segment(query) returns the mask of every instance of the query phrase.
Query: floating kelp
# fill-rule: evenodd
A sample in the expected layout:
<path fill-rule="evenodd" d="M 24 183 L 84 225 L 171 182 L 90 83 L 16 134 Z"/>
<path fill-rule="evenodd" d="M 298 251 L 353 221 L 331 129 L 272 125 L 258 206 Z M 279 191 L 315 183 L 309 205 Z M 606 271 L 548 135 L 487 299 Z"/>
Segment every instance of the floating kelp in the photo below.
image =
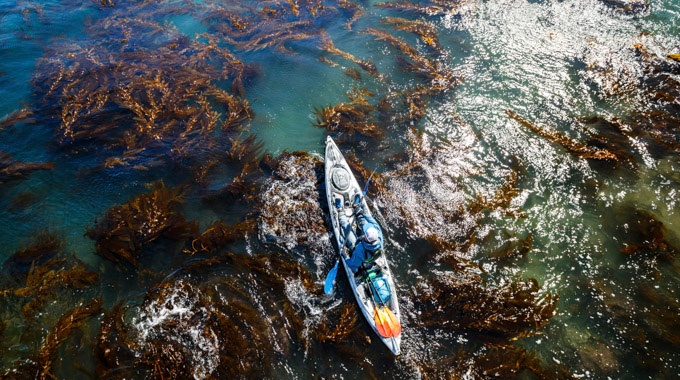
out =
<path fill-rule="evenodd" d="M 344 74 L 351 78 L 361 82 L 363 81 L 360 73 L 357 69 L 353 68 L 349 68 L 344 71 Z"/>
<path fill-rule="evenodd" d="M 54 169 L 54 164 L 50 162 L 36 162 L 26 163 L 13 159 L 9 153 L 0 151 L 0 184 L 12 180 L 22 178 L 34 171 L 43 170 L 50 170 Z"/>
<path fill-rule="evenodd" d="M 659 278 L 648 278 L 640 275 L 634 274 L 625 289 L 619 288 L 614 282 L 601 280 L 591 284 L 603 306 L 597 309 L 616 335 L 616 340 L 621 343 L 615 347 L 622 347 L 618 361 L 628 363 L 627 368 L 633 368 L 644 376 L 661 377 L 673 376 L 667 364 L 668 358 L 673 357 L 674 349 L 680 342 L 680 335 L 677 329 L 675 319 L 680 310 L 680 304 L 673 292 L 659 285 Z M 671 276 L 676 276 L 678 272 L 674 272 Z M 629 328 L 632 324 L 636 328 Z"/>
<path fill-rule="evenodd" d="M 39 266 L 52 258 L 62 250 L 63 242 L 59 236 L 54 232 L 46 229 L 39 232 L 33 236 L 27 245 L 19 249 L 6 260 L 3 265 L 4 269 L 11 273 L 26 271 L 33 265 Z"/>
<path fill-rule="evenodd" d="M 441 52 L 441 46 L 435 29 L 432 25 L 422 21 L 393 17 L 386 17 L 381 19 L 381 23 L 383 23 L 391 25 L 398 30 L 404 31 L 418 35 L 421 39 L 423 43 L 437 52 Z"/>
<path fill-rule="evenodd" d="M 570 152 L 574 153 L 580 157 L 584 158 L 609 161 L 618 162 L 619 158 L 613 153 L 604 149 L 597 149 L 571 139 L 555 131 L 550 131 L 540 126 L 534 124 L 522 118 L 512 111 L 506 109 L 506 114 L 511 118 L 540 136 L 560 145 Z"/>
<path fill-rule="evenodd" d="M 121 205 L 111 207 L 99 221 L 95 221 L 95 226 L 87 231 L 86 236 L 95 240 L 96 253 L 100 256 L 119 264 L 128 263 L 136 266 L 143 247 L 161 236 L 177 240 L 185 239 L 191 236 L 198 235 L 197 231 L 198 227 L 195 223 L 186 221 L 180 213 L 183 193 L 181 188 L 170 189 L 162 181 L 154 184 L 150 192 L 142 194 L 129 200 Z"/>
<path fill-rule="evenodd" d="M 338 4 L 342 9 L 346 13 L 350 16 L 348 20 L 345 24 L 345 28 L 352 31 L 352 26 L 354 22 L 361 18 L 364 14 L 364 10 L 356 3 L 352 1 L 346 0 L 339 0 Z"/>
<path fill-rule="evenodd" d="M 241 62 L 230 52 L 217 44 L 213 36 L 203 35 L 192 41 L 180 34 L 169 24 L 158 24 L 153 19 L 154 12 L 144 9 L 150 13 L 128 18 L 112 16 L 89 27 L 88 33 L 99 42 L 96 46 L 89 47 L 70 44 L 54 44 L 37 63 L 37 70 L 32 82 L 37 105 L 27 111 L 46 119 L 59 122 L 55 129 L 55 144 L 71 153 L 96 152 L 102 156 L 102 167 L 128 166 L 145 169 L 150 163 L 161 164 L 171 160 L 182 163 L 211 151 L 211 147 L 223 144 L 223 134 L 238 128 L 253 116 L 247 101 L 243 100 L 244 84 L 255 72 L 251 67 Z M 218 87 L 218 83 L 230 82 L 231 94 Z"/>
<path fill-rule="evenodd" d="M 557 297 L 548 293 L 542 294 L 536 280 L 517 280 L 506 282 L 495 288 L 488 288 L 478 276 L 465 275 L 457 277 L 441 276 L 431 282 L 429 286 L 418 291 L 414 296 L 414 303 L 417 309 L 422 311 L 420 322 L 423 326 L 432 326 L 447 327 L 463 331 L 474 331 L 476 337 L 500 341 L 511 340 L 537 333 L 540 328 L 546 325 L 555 314 Z"/>
<path fill-rule="evenodd" d="M 20 110 L 15 111 L 1 119 L 0 120 L 0 130 L 8 127 L 13 126 L 20 122 L 27 122 L 31 121 L 30 117 L 34 114 L 29 108 L 25 107 Z"/>
<path fill-rule="evenodd" d="M 324 107 L 320 109 L 314 108 L 316 116 L 316 122 L 315 126 L 326 129 L 333 132 L 341 132 L 347 134 L 350 138 L 357 134 L 373 138 L 378 138 L 384 135 L 384 130 L 374 121 L 371 115 L 374 109 L 372 105 L 368 103 L 368 98 L 375 95 L 366 89 L 358 89 L 354 86 L 354 90 L 344 93 L 350 102 L 341 103 Z"/>
<path fill-rule="evenodd" d="M 84 325 L 87 320 L 101 311 L 101 299 L 94 299 L 87 303 L 79 305 L 74 309 L 61 316 L 55 325 L 45 338 L 43 343 L 38 353 L 28 358 L 16 362 L 13 368 L 7 369 L 2 373 L 2 377 L 6 379 L 21 379 L 30 378 L 42 380 L 55 377 L 52 372 L 54 363 L 60 346 L 63 344 L 72 332 Z"/>
<path fill-rule="evenodd" d="M 331 347 L 345 357 L 357 363 L 361 367 L 364 378 L 376 378 L 373 366 L 365 362 L 365 357 L 366 351 L 371 341 L 369 335 L 367 335 L 368 330 L 360 328 L 359 317 L 356 306 L 346 301 L 339 307 L 327 311 L 320 323 L 317 324 L 312 327 L 314 340 L 308 344 L 320 345 L 325 348 L 322 352 L 327 352 L 328 347 Z M 316 354 L 314 346 L 308 346 L 307 350 L 313 355 Z"/>
<path fill-rule="evenodd" d="M 423 85 L 418 84 L 409 87 L 402 91 L 391 91 L 379 100 L 376 107 L 379 112 L 379 120 L 385 124 L 406 128 L 414 126 L 425 116 L 430 99 L 431 91 Z"/>
<path fill-rule="evenodd" d="M 647 50 L 646 44 L 653 45 L 657 43 L 649 37 L 641 34 L 639 43 L 634 44 L 636 55 L 644 68 L 644 72 L 642 88 L 644 100 L 638 108 L 628 117 L 631 121 L 630 128 L 637 134 L 644 133 L 644 137 L 648 137 L 665 150 L 680 151 L 680 136 L 677 132 L 680 128 L 680 106 L 677 101 L 680 97 L 680 81 L 677 76 L 680 72 L 680 64 L 673 60 L 669 60 L 665 57 L 656 55 Z"/>
<path fill-rule="evenodd" d="M 98 337 L 97 356 L 100 360 L 97 366 L 97 376 L 110 376 L 118 373 L 141 376 L 145 374 L 154 378 L 188 378 L 225 377 L 255 375 L 264 376 L 267 372 L 271 355 L 269 347 L 265 343 L 266 326 L 258 318 L 258 313 L 252 306 L 237 298 L 227 299 L 221 295 L 221 290 L 228 294 L 228 289 L 222 289 L 219 285 L 199 287 L 184 279 L 160 284 L 148 292 L 143 303 L 135 308 L 118 306 L 104 319 Z M 136 313 L 130 324 L 125 321 L 125 314 Z"/>
<path fill-rule="evenodd" d="M 347 342 L 347 338 L 357 329 L 358 316 L 355 309 L 349 304 L 345 303 L 340 312 L 338 317 L 334 314 L 329 315 L 319 327 L 315 331 L 316 336 L 319 341 L 323 343 L 342 343 Z"/>
<path fill-rule="evenodd" d="M 96 339 L 97 343 L 95 353 L 97 359 L 96 374 L 103 378 L 109 378 L 110 374 L 108 369 L 115 369 L 125 363 L 132 362 L 135 354 L 127 342 L 131 333 L 129 328 L 125 322 L 125 313 L 127 309 L 122 303 L 118 303 L 110 312 L 106 312 L 100 326 L 99 332 Z M 117 371 L 125 370 L 121 368 Z"/>
<path fill-rule="evenodd" d="M 304 326 L 296 308 L 294 292 L 303 290 L 318 296 L 323 292 L 308 272 L 298 263 L 282 256 L 219 253 L 202 260 L 193 260 L 183 265 L 149 291 L 139 306 L 118 306 L 103 320 L 96 351 L 98 359 L 97 376 L 107 376 L 123 373 L 130 375 L 175 378 L 267 377 L 271 371 L 275 345 L 277 350 L 288 350 L 288 339 L 302 333 Z M 220 271 L 215 278 L 209 275 L 214 271 Z M 201 278 L 200 285 L 191 280 Z"/>
<path fill-rule="evenodd" d="M 71 332 L 80 327 L 90 318 L 100 312 L 102 303 L 101 299 L 94 299 L 85 304 L 81 304 L 71 311 L 62 316 L 52 330 L 46 337 L 39 354 L 38 359 L 38 363 L 41 368 L 41 372 L 35 378 L 44 379 L 54 376 L 50 373 L 51 368 L 56 356 L 58 348 L 62 345 Z"/>
<path fill-rule="evenodd" d="M 516 208 L 511 206 L 512 200 L 519 195 L 520 191 L 517 187 L 518 183 L 518 175 L 515 170 L 511 170 L 500 188 L 495 191 L 494 195 L 490 197 L 481 194 L 477 194 L 475 199 L 466 207 L 466 211 L 474 215 L 476 215 L 484 210 L 496 211 L 497 210 L 501 212 L 506 216 L 519 217 L 526 217 L 526 215 Z"/>
<path fill-rule="evenodd" d="M 367 28 L 361 32 L 363 33 L 375 36 L 377 40 L 383 41 L 402 53 L 396 56 L 398 62 L 403 70 L 409 72 L 414 72 L 426 79 L 428 89 L 430 94 L 435 95 L 442 94 L 456 86 L 461 80 L 443 63 L 437 60 L 431 58 L 421 53 L 413 46 L 383 30 L 371 28 Z"/>
<path fill-rule="evenodd" d="M 669 262 L 680 254 L 680 251 L 669 242 L 666 236 L 666 229 L 663 223 L 657 219 L 654 215 L 648 212 L 640 210 L 626 210 L 625 215 L 630 218 L 623 227 L 619 227 L 626 238 L 623 242 L 625 246 L 619 250 L 629 256 L 648 258 L 653 260 L 660 259 Z"/>
<path fill-rule="evenodd" d="M 54 300 L 65 291 L 70 291 L 87 288 L 96 283 L 99 277 L 97 273 L 91 271 L 79 260 L 75 256 L 64 254 L 63 249 L 63 242 L 57 234 L 48 230 L 44 230 L 37 233 L 27 245 L 19 249 L 4 262 L 2 269 L 6 277 L 2 284 L 5 289 L 0 291 L 0 294 L 6 297 L 16 297 L 14 303 L 22 305 L 22 311 L 25 317 L 31 319 L 49 300 Z"/>
<path fill-rule="evenodd" d="M 324 33 L 322 36 L 322 40 L 321 49 L 330 53 L 348 60 L 355 63 L 369 74 L 375 77 L 380 76 L 374 63 L 369 60 L 360 60 L 355 57 L 351 54 L 346 52 L 339 49 L 334 46 L 333 42 L 328 34 Z"/>
<path fill-rule="evenodd" d="M 384 175 L 381 173 L 370 171 L 365 167 L 363 162 L 357 157 L 354 151 L 348 151 L 344 156 L 353 173 L 359 182 L 365 184 L 371 177 L 367 192 L 367 194 L 374 196 L 380 193 L 386 194 L 387 189 L 385 183 Z"/>
<path fill-rule="evenodd" d="M 322 2 L 315 0 L 308 0 L 296 1 L 288 0 L 286 1 L 263 1 L 255 5 L 248 2 L 239 2 L 227 4 L 217 3 L 211 3 L 204 14 L 198 16 L 204 24 L 209 25 L 209 32 L 232 45 L 236 50 L 249 51 L 254 51 L 266 49 L 287 53 L 294 53 L 285 45 L 294 41 L 316 38 L 324 32 L 320 25 L 320 19 L 341 13 L 347 14 L 351 20 L 346 24 L 350 26 L 359 11 L 354 3 L 343 0 L 336 2 Z M 338 11 L 340 7 L 344 12 Z"/>
<path fill-rule="evenodd" d="M 229 243 L 241 238 L 244 238 L 246 233 L 254 231 L 256 224 L 254 220 L 248 220 L 231 226 L 225 224 L 220 221 L 216 221 L 198 237 L 191 242 L 191 249 L 184 250 L 186 253 L 193 254 L 199 252 L 214 252 Z"/>
<path fill-rule="evenodd" d="M 530 252 L 533 246 L 533 237 L 530 233 L 524 238 L 514 238 L 507 241 L 500 247 L 494 251 L 489 254 L 489 257 L 500 260 L 518 258 L 524 257 L 528 252 Z"/>
<path fill-rule="evenodd" d="M 237 201 L 244 202 L 255 202 L 255 196 L 259 190 L 265 173 L 262 169 L 262 161 L 266 156 L 262 154 L 263 142 L 258 140 L 255 135 L 243 132 L 229 139 L 229 146 L 228 150 L 214 154 L 210 161 L 200 163 L 194 174 L 194 178 L 203 188 L 206 193 L 203 199 L 207 202 L 220 202 L 220 203 Z M 223 177 L 225 170 L 236 173 L 232 181 L 226 185 L 216 190 L 208 190 L 214 180 Z"/>
<path fill-rule="evenodd" d="M 648 9 L 649 5 L 650 4 L 643 0 L 601 0 L 606 4 L 614 8 L 616 11 L 626 13 L 635 13 L 642 12 Z"/>
<path fill-rule="evenodd" d="M 266 181 L 259 196 L 260 209 L 258 215 L 258 235 L 261 241 L 279 246 L 287 250 L 294 250 L 308 256 L 312 253 L 317 254 L 332 249 L 328 234 L 324 208 L 326 201 L 321 198 L 323 182 L 323 163 L 320 159 L 303 152 L 295 153 L 284 153 L 279 156 L 277 165 L 270 179 Z"/>
<path fill-rule="evenodd" d="M 458 13 L 458 9 L 462 1 L 450 0 L 432 0 L 430 1 L 426 1 L 425 4 L 417 3 L 413 3 L 405 1 L 389 2 L 384 2 L 376 3 L 375 6 L 377 7 L 394 10 L 405 12 L 411 12 L 419 14 L 431 16 L 440 15 L 446 15 L 448 14 L 453 15 Z"/>
<path fill-rule="evenodd" d="M 465 211 L 469 198 L 463 183 L 460 179 L 475 174 L 477 169 L 470 163 L 475 162 L 472 153 L 476 138 L 472 130 L 463 125 L 461 140 L 454 142 L 434 138 L 415 128 L 409 128 L 407 136 L 409 147 L 406 156 L 400 155 L 393 171 L 383 173 L 388 189 L 400 189 L 388 193 L 389 197 L 384 203 L 390 205 L 386 210 L 387 219 L 398 225 L 405 226 L 410 238 L 427 241 L 430 249 L 421 250 L 428 255 L 441 260 L 454 260 L 458 266 L 461 261 L 470 261 L 466 259 L 456 260 L 453 257 L 467 250 L 474 241 L 474 235 L 479 216 Z M 421 207 L 425 203 L 429 207 Z"/>
<path fill-rule="evenodd" d="M 35 314 L 44 304 L 55 296 L 57 291 L 61 289 L 81 289 L 86 288 L 94 284 L 99 278 L 98 274 L 89 270 L 83 263 L 74 258 L 76 263 L 72 266 L 64 268 L 63 265 L 67 260 L 54 258 L 41 266 L 33 266 L 27 275 L 25 287 L 12 290 L 11 294 L 22 297 L 32 299 L 23 306 L 23 313 L 28 318 Z"/>
<path fill-rule="evenodd" d="M 531 352 L 519 347 L 507 346 L 488 346 L 471 353 L 462 349 L 447 358 L 431 363 L 424 363 L 419 366 L 427 378 L 448 378 L 485 379 L 496 377 L 506 379 L 522 378 L 555 379 L 561 379 L 574 378 L 574 376 L 560 366 L 556 367 L 546 367 L 536 356 L 535 352 Z"/>

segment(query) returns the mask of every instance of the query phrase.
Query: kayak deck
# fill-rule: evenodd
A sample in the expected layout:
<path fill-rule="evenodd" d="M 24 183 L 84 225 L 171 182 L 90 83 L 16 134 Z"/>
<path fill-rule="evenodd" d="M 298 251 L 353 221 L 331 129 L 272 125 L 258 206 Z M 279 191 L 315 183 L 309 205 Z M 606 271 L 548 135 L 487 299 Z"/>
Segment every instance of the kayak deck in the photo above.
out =
<path fill-rule="evenodd" d="M 399 355 L 401 336 L 386 338 L 379 335 L 374 319 L 377 305 L 374 301 L 368 280 L 363 282 L 360 275 L 355 275 L 350 269 L 345 260 L 352 256 L 351 248 L 343 247 L 344 241 L 344 234 L 341 230 L 338 218 L 338 211 L 335 206 L 335 198 L 342 199 L 343 208 L 339 212 L 344 212 L 352 228 L 356 231 L 356 217 L 351 206 L 356 195 L 362 192 L 348 164 L 330 136 L 326 139 L 325 160 L 326 195 L 339 255 L 355 297 L 365 318 L 378 336 L 394 355 Z M 400 321 L 400 317 L 398 301 L 392 275 L 385 254 L 381 254 L 375 261 L 376 266 L 380 268 L 383 277 L 387 282 L 392 294 L 386 304 Z M 365 214 L 371 215 L 364 196 L 362 202 Z"/>

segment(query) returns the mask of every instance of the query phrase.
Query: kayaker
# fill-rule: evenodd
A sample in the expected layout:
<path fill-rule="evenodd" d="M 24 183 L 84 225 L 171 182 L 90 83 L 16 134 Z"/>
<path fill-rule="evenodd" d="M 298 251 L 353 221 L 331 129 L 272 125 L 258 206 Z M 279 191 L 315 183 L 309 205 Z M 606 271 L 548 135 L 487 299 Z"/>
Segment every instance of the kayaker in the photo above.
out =
<path fill-rule="evenodd" d="M 347 217 L 342 210 L 342 200 L 337 197 L 335 205 L 338 211 L 338 217 L 340 226 L 346 237 L 345 241 L 345 245 L 354 252 L 346 262 L 350 269 L 355 273 L 363 265 L 368 268 L 374 264 L 374 259 L 378 257 L 382 252 L 383 246 L 383 234 L 380 227 L 374 218 L 370 215 L 365 215 L 360 196 L 356 195 L 353 207 L 357 218 L 357 222 L 362 234 L 358 237 L 350 225 Z"/>

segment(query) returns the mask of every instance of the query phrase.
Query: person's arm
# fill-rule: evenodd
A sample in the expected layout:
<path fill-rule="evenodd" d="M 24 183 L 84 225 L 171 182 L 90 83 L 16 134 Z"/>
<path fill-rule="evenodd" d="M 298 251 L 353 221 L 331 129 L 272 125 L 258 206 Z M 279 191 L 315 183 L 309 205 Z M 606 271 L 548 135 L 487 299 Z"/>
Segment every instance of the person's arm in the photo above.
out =
<path fill-rule="evenodd" d="M 362 244 L 358 244 L 356 248 L 354 250 L 350 258 L 346 260 L 346 262 L 352 272 L 356 272 L 363 262 L 364 258 L 363 252 L 363 248 Z"/>

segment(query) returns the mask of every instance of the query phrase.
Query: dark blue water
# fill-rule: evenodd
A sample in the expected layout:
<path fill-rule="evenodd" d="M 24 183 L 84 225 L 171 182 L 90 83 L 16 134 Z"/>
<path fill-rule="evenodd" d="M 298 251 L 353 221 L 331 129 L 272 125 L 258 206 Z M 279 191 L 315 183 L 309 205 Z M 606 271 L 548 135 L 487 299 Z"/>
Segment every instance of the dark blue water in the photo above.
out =
<path fill-rule="evenodd" d="M 429 1 L 392 3 L 336 1 L 140 1 L 0 1 L 0 157 L 0 232 L 3 266 L 0 302 L 0 361 L 4 377 L 111 378 L 226 378 L 405 377 L 674 378 L 678 376 L 677 328 L 680 220 L 678 213 L 680 131 L 678 17 L 680 6 L 676 0 L 650 3 L 619 1 Z M 361 184 L 377 168 L 369 196 L 386 233 L 387 250 L 403 315 L 402 356 L 392 357 L 362 318 L 343 276 L 333 297 L 322 295 L 321 286 L 337 255 L 330 236 L 322 174 L 323 141 L 329 133 L 360 165 L 354 169 Z"/>

